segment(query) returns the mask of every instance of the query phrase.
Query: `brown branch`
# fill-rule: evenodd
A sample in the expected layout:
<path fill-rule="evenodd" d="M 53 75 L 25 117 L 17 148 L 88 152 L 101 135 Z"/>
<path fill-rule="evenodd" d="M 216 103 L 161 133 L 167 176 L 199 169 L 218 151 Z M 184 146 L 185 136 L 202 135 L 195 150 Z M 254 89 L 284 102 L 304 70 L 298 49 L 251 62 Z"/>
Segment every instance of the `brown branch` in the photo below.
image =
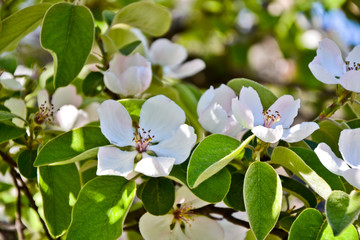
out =
<path fill-rule="evenodd" d="M 24 239 L 23 228 L 23 224 L 21 220 L 21 189 L 17 181 L 15 169 L 11 168 L 10 172 L 14 183 L 16 187 L 17 191 L 17 197 L 16 208 L 15 217 L 16 215 L 15 223 L 15 227 L 18 237 L 19 240 L 23 240 Z"/>

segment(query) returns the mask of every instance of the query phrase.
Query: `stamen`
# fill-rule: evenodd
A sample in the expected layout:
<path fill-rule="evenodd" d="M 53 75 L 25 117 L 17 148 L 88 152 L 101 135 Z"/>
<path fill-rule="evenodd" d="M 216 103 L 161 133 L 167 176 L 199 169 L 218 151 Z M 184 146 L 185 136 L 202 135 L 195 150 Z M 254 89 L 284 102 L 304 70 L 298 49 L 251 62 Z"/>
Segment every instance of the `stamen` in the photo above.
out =
<path fill-rule="evenodd" d="M 280 113 L 277 111 L 276 110 L 274 114 L 272 114 L 270 109 L 266 111 L 264 110 L 263 109 L 264 125 L 265 127 L 270 128 L 271 128 L 271 126 L 275 123 L 280 121 L 281 117 Z"/>
<path fill-rule="evenodd" d="M 44 103 L 40 105 L 39 110 L 36 114 L 34 119 L 36 123 L 41 124 L 45 122 L 52 124 L 54 121 L 54 108 L 53 104 L 50 104 L 50 106 L 46 104 L 47 102 L 45 101 Z"/>
<path fill-rule="evenodd" d="M 350 71 L 352 70 L 359 71 L 360 69 L 360 63 L 354 62 L 352 62 L 352 66 L 351 67 L 350 61 L 345 61 L 346 67 L 346 71 Z"/>
<path fill-rule="evenodd" d="M 134 132 L 134 138 L 131 140 L 135 142 L 137 151 L 140 153 L 148 151 L 147 150 L 147 148 L 149 144 L 153 139 L 156 136 L 152 135 L 152 137 L 150 134 L 151 130 L 146 131 L 144 128 L 141 128 L 141 131 L 139 126 L 136 126 L 136 132 Z"/>
<path fill-rule="evenodd" d="M 194 215 L 195 215 L 193 211 L 194 209 L 190 203 L 189 207 L 187 204 L 182 204 L 178 209 L 173 212 L 174 218 L 176 220 L 178 220 L 188 224 L 189 222 L 194 220 Z"/>

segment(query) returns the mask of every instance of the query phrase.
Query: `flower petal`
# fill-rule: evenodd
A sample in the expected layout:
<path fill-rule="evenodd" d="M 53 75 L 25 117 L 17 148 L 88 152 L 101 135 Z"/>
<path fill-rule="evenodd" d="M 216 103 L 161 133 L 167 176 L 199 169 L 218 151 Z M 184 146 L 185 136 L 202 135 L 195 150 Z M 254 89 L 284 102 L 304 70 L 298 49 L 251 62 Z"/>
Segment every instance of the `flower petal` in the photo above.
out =
<path fill-rule="evenodd" d="M 197 107 L 197 111 L 199 117 L 209 106 L 210 106 L 213 101 L 215 95 L 215 91 L 213 86 L 209 86 L 211 87 L 203 93 L 198 102 Z"/>
<path fill-rule="evenodd" d="M 340 49 L 338 47 L 332 40 L 326 38 L 319 42 L 319 46 L 317 50 L 317 56 L 319 56 L 321 63 L 321 64 L 324 68 L 335 76 L 341 76 L 344 72 L 344 64 L 341 53 Z"/>
<path fill-rule="evenodd" d="M 88 117 L 88 121 L 90 122 L 97 121 L 99 120 L 99 116 L 97 110 L 100 106 L 101 105 L 97 102 L 93 102 L 89 104 L 84 107 L 83 110 L 87 113 Z"/>
<path fill-rule="evenodd" d="M 214 220 L 204 216 L 198 215 L 196 215 L 190 223 L 185 225 L 185 233 L 189 238 L 190 239 L 198 239 L 215 240 L 224 239 L 224 231 L 220 225 Z"/>
<path fill-rule="evenodd" d="M 23 99 L 17 98 L 10 98 L 4 102 L 4 106 L 8 108 L 10 111 L 10 112 L 23 118 L 24 119 L 26 119 L 27 111 L 26 105 Z M 20 119 L 16 118 L 14 118 L 13 117 L 12 122 L 19 127 L 24 127 L 24 121 Z"/>
<path fill-rule="evenodd" d="M 123 176 L 125 177 L 134 170 L 134 159 L 137 155 L 137 151 L 123 151 L 116 147 L 112 146 L 107 146 L 103 147 L 100 147 L 98 153 L 98 163 L 96 175 L 110 175 Z"/>
<path fill-rule="evenodd" d="M 176 190 L 175 195 L 174 207 L 177 207 L 177 204 L 182 204 L 180 205 L 186 204 L 189 206 L 190 206 L 195 209 L 203 207 L 207 205 L 209 205 L 209 203 L 202 200 L 197 197 L 185 186 L 182 186 Z"/>
<path fill-rule="evenodd" d="M 204 129 L 212 133 L 223 133 L 226 129 L 228 121 L 228 117 L 226 112 L 218 103 L 214 103 L 214 104 L 199 115 L 199 119 L 198 120 Z"/>
<path fill-rule="evenodd" d="M 133 140 L 132 142 L 133 137 L 132 120 L 129 114 L 123 105 L 116 101 L 112 100 L 106 100 L 99 106 L 98 112 L 100 119 L 100 124 L 101 130 L 105 137 L 113 144 L 121 147 L 126 146 L 133 145 Z"/>
<path fill-rule="evenodd" d="M 173 215 L 169 214 L 164 215 L 160 216 L 155 216 L 148 213 L 146 213 L 140 218 L 139 223 L 139 229 L 141 234 L 144 239 L 149 240 L 161 240 L 178 239 L 173 234 L 170 228 L 173 219 Z"/>
<path fill-rule="evenodd" d="M 233 137 L 239 140 L 240 140 L 243 135 L 244 134 L 246 129 L 241 125 L 239 123 L 235 118 L 234 115 L 231 115 L 228 119 L 227 127 L 226 129 L 222 134 Z"/>
<path fill-rule="evenodd" d="M 199 59 L 195 59 L 184 63 L 174 68 L 170 70 L 172 71 L 165 73 L 166 76 L 172 78 L 176 78 L 180 79 L 188 77 L 194 75 L 199 72 L 205 69 L 205 64 L 203 60 Z"/>
<path fill-rule="evenodd" d="M 336 156 L 327 144 L 323 143 L 320 143 L 315 149 L 314 151 L 323 165 L 331 172 L 337 175 L 338 175 L 342 176 L 343 172 L 348 169 L 350 169 L 348 165 L 341 159 Z"/>
<path fill-rule="evenodd" d="M 62 130 L 67 132 L 73 128 L 76 121 L 78 117 L 79 111 L 75 106 L 71 105 L 64 105 L 56 112 L 55 117 L 55 122 L 59 125 Z"/>
<path fill-rule="evenodd" d="M 319 129 L 319 125 L 317 123 L 311 122 L 303 122 L 303 123 L 295 125 L 289 129 L 284 129 L 283 135 L 281 139 L 287 142 L 292 143 L 300 141 L 312 134 L 312 133 L 318 129 Z"/>
<path fill-rule="evenodd" d="M 360 46 L 357 46 L 353 48 L 346 58 L 346 61 L 358 63 L 360 59 Z"/>
<path fill-rule="evenodd" d="M 169 138 L 162 141 L 155 145 L 149 145 L 148 149 L 155 152 L 157 156 L 175 158 L 175 164 L 180 164 L 186 160 L 190 154 L 191 151 L 196 142 L 197 138 L 196 134 L 194 132 L 194 128 L 186 124 L 182 124 L 178 129 L 174 135 Z"/>
<path fill-rule="evenodd" d="M 7 89 L 14 91 L 18 91 L 23 90 L 25 89 L 23 85 L 16 79 L 14 78 L 12 74 L 5 72 L 3 72 L 0 78 L 0 82 L 6 90 Z"/>
<path fill-rule="evenodd" d="M 69 85 L 65 87 L 61 87 L 56 90 L 52 97 L 52 101 L 51 101 L 54 106 L 54 110 L 56 111 L 65 105 L 72 105 L 76 107 L 77 108 L 81 105 L 82 101 L 82 97 L 81 96 L 76 94 L 76 90 L 75 86 L 71 85 Z"/>
<path fill-rule="evenodd" d="M 261 101 L 257 92 L 251 87 L 243 87 L 240 92 L 239 96 L 239 100 L 243 103 L 251 110 L 254 117 L 254 126 L 261 125 L 264 123 L 263 110 L 264 110 Z"/>
<path fill-rule="evenodd" d="M 245 128 L 250 129 L 252 129 L 254 126 L 254 117 L 253 113 L 249 107 L 238 99 L 239 98 L 236 98 L 232 100 L 232 108 L 233 114 L 235 118 L 239 123 L 239 124 Z"/>
<path fill-rule="evenodd" d="M 174 66 L 178 65 L 183 62 L 184 62 L 187 57 L 187 50 L 182 46 L 178 44 L 174 43 L 167 39 L 163 38 L 162 38 L 153 42 L 150 48 L 150 54 L 149 54 L 152 62 L 158 64 L 162 66 Z"/>
<path fill-rule="evenodd" d="M 279 141 L 281 138 L 283 134 L 283 129 L 281 125 L 277 126 L 275 127 L 277 128 L 267 128 L 263 126 L 257 126 L 252 129 L 252 132 L 260 139 L 265 142 L 271 143 L 275 143 Z"/>
<path fill-rule="evenodd" d="M 146 131 L 151 130 L 151 134 L 154 135 L 153 142 L 159 142 L 172 136 L 177 131 L 178 127 L 184 123 L 186 118 L 183 110 L 174 102 L 168 98 L 162 95 L 158 95 L 147 100 L 143 105 L 140 112 L 140 119 L 139 124 L 140 128 L 144 128 Z"/>
<path fill-rule="evenodd" d="M 49 95 L 47 91 L 48 90 L 43 89 L 39 91 L 37 95 L 37 103 L 39 108 L 43 103 L 46 107 L 50 108 L 48 107 L 50 107 Z"/>
<path fill-rule="evenodd" d="M 272 127 L 277 127 L 275 126 L 282 125 L 284 129 L 285 128 L 289 128 L 293 122 L 298 113 L 298 109 L 300 108 L 300 99 L 294 100 L 294 98 L 290 95 L 284 95 L 276 100 L 270 107 L 269 110 L 273 115 L 277 110 L 281 116 L 280 121 L 279 121 L 273 124 Z"/>
<path fill-rule="evenodd" d="M 135 171 L 151 177 L 157 177 L 168 176 L 175 162 L 175 158 L 163 157 L 157 157 L 151 156 L 145 153 L 143 153 L 143 158 L 136 164 Z"/>
<path fill-rule="evenodd" d="M 232 111 L 232 106 L 231 108 L 232 100 L 232 99 L 236 98 L 236 95 L 234 91 L 229 87 L 227 85 L 221 84 L 216 90 L 215 88 L 213 102 L 215 102 L 221 105 L 223 109 L 227 112 L 228 115 L 231 115 Z"/>
<path fill-rule="evenodd" d="M 360 143 L 360 128 L 356 128 L 358 129 L 346 129 L 341 132 L 339 140 L 339 150 L 341 153 L 343 157 L 344 161 L 352 167 L 360 167 L 360 148 L 356 146 Z"/>
<path fill-rule="evenodd" d="M 90 121 L 89 122 L 89 117 L 87 113 L 87 112 L 84 111 L 80 109 L 79 108 L 77 118 L 72 128 L 74 129 L 77 128 L 81 127 L 89 123 Z"/>
<path fill-rule="evenodd" d="M 317 56 L 312 60 L 314 61 L 310 62 L 308 66 L 311 71 L 315 77 L 317 79 L 322 82 L 326 84 L 338 84 L 339 82 L 339 81 L 331 72 L 324 68 L 321 64 L 320 58 L 321 57 Z"/>
<path fill-rule="evenodd" d="M 360 72 L 355 70 L 352 70 L 347 72 L 343 75 L 341 77 L 339 80 L 339 84 L 340 84 L 346 89 L 353 92 L 360 93 Z"/>
<path fill-rule="evenodd" d="M 347 180 L 350 184 L 358 189 L 360 189 L 360 169 L 358 168 L 353 168 L 344 171 L 342 176 Z"/>

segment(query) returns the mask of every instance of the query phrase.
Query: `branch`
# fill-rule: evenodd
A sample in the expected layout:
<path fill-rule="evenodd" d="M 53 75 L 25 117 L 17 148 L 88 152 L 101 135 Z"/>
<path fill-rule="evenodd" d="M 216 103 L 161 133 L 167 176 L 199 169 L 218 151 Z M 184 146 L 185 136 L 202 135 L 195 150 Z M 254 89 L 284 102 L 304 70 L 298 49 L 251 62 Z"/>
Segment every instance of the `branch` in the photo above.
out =
<path fill-rule="evenodd" d="M 18 237 L 19 240 L 23 240 L 24 239 L 23 228 L 23 224 L 21 220 L 21 189 L 17 181 L 16 175 L 16 171 L 12 168 L 11 168 L 10 172 L 14 183 L 16 187 L 17 191 L 17 195 L 16 210 L 15 217 L 16 215 L 15 226 L 15 227 Z"/>

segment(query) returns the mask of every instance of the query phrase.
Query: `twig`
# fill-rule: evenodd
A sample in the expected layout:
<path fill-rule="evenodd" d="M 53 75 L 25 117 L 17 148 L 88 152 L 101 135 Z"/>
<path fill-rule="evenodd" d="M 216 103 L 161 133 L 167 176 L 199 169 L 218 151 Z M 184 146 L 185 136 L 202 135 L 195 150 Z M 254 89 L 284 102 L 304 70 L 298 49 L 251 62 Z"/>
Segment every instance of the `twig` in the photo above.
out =
<path fill-rule="evenodd" d="M 18 237 L 19 240 L 23 240 L 24 239 L 23 228 L 23 224 L 21 220 L 21 189 L 17 181 L 16 175 L 16 171 L 12 168 L 11 168 L 10 172 L 14 183 L 16 187 L 17 191 L 17 195 L 16 210 L 15 216 L 16 216 L 15 222 L 15 226 Z"/>

